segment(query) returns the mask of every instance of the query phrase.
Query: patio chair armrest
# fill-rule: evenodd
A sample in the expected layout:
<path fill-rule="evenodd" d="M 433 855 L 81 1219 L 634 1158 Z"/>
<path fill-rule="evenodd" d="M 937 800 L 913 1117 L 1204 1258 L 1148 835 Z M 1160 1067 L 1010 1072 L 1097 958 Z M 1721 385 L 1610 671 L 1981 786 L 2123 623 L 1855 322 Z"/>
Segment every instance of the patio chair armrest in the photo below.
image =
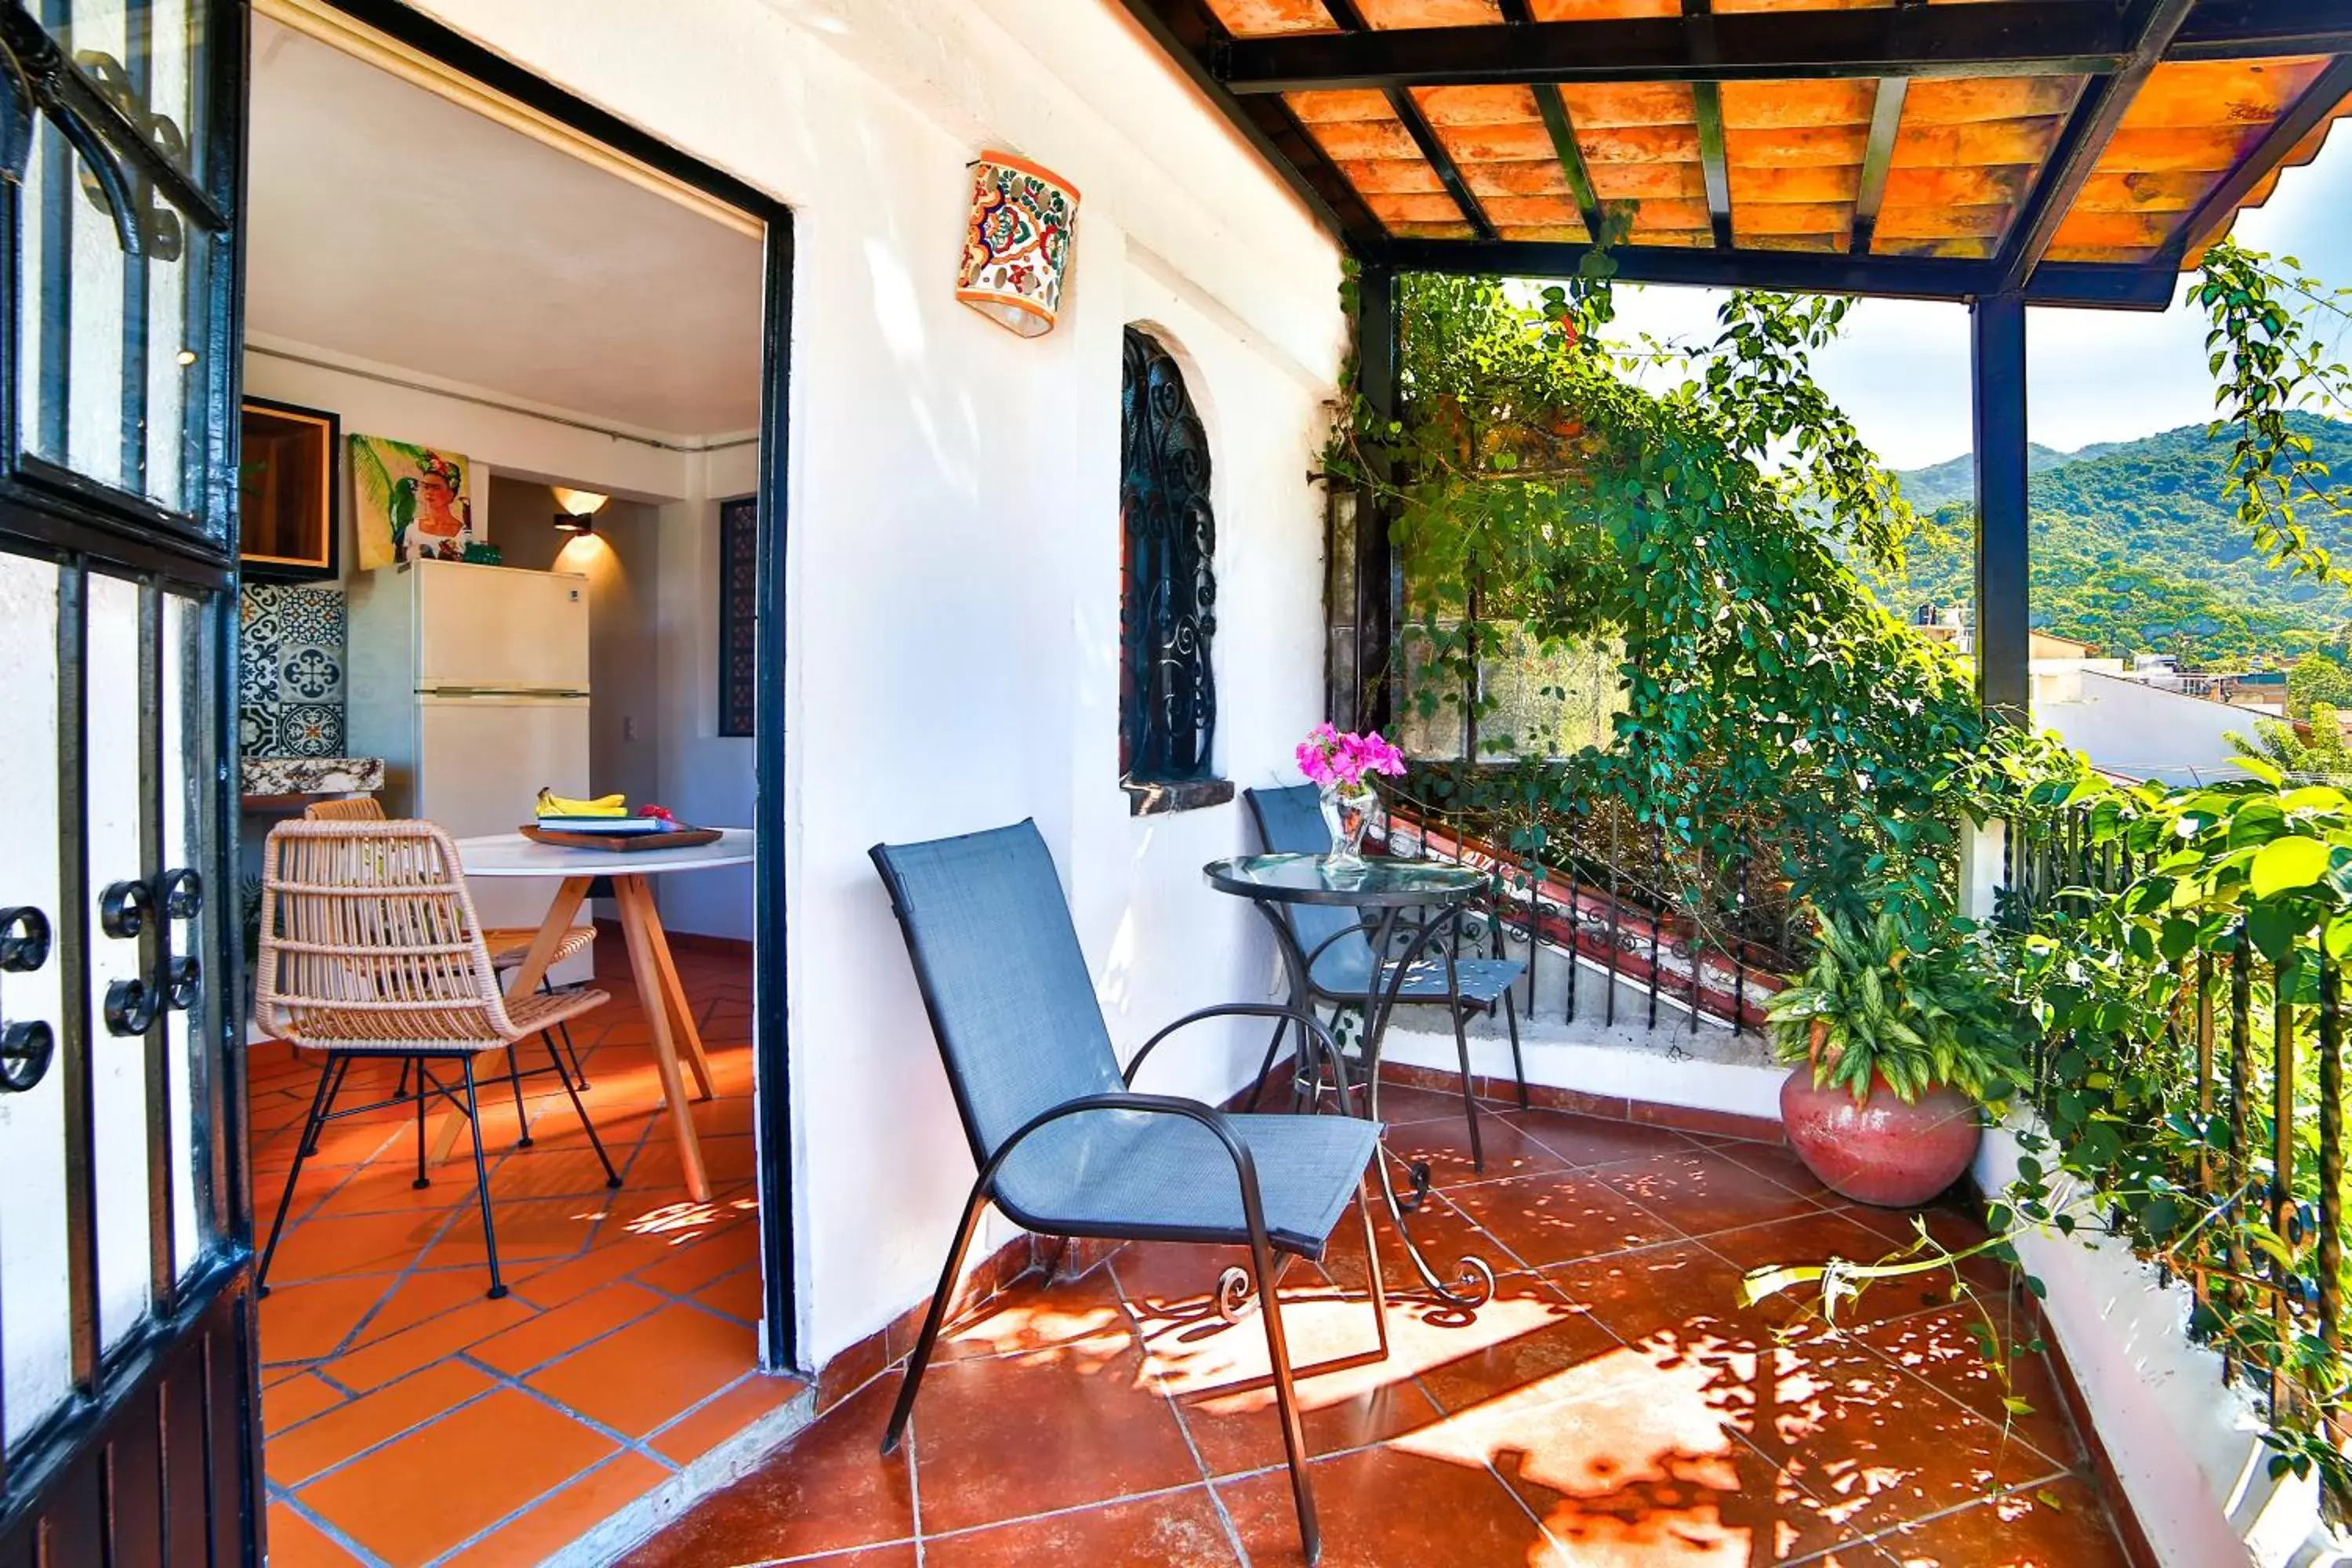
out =
<path fill-rule="evenodd" d="M 1260 1184 L 1252 1154 L 1225 1113 L 1205 1104 L 1179 1097 L 1127 1092 L 1090 1095 L 1069 1100 L 1036 1116 L 1015 1131 L 996 1149 L 980 1173 L 977 1187 L 993 1195 L 995 1175 L 1008 1156 L 1030 1135 L 1048 1125 L 1077 1114 L 1106 1110 L 1122 1110 L 1181 1117 L 1202 1125 L 1221 1142 L 1233 1161 L 1240 1183 L 1245 1219 L 1254 1240 L 1262 1244 L 1265 1235 Z"/>
<path fill-rule="evenodd" d="M 1221 1016 L 1284 1017 L 1309 1031 L 1335 1058 L 1340 1051 L 1336 1037 L 1307 1009 L 1276 1003 L 1230 1003 L 1201 1009 L 1177 1019 L 1150 1037 L 1127 1066 L 1122 1077 L 1131 1086 L 1142 1063 L 1163 1039 L 1193 1024 Z"/>

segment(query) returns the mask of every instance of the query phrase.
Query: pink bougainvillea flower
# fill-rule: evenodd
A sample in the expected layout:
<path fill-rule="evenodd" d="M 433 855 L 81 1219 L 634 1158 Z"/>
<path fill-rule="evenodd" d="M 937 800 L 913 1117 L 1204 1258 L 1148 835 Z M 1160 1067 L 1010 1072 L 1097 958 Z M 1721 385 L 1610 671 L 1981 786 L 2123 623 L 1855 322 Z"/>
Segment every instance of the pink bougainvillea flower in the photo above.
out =
<path fill-rule="evenodd" d="M 1295 751 L 1302 774 L 1321 787 L 1360 788 L 1369 773 L 1402 774 L 1407 769 L 1402 751 L 1375 731 L 1368 735 L 1340 732 L 1328 721 L 1315 727 Z"/>

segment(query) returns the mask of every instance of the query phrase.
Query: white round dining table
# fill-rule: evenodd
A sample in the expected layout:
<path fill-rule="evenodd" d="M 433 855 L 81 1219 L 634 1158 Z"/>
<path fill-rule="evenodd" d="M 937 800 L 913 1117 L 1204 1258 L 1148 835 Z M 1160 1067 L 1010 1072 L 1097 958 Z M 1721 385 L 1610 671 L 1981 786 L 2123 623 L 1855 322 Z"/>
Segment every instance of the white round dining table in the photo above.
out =
<path fill-rule="evenodd" d="M 526 956 L 509 982 L 509 999 L 535 992 L 596 879 L 609 879 L 640 1000 L 647 1020 L 666 1099 L 674 1124 L 688 1190 L 696 1202 L 709 1202 L 711 1193 L 684 1085 L 688 1070 L 696 1079 L 697 1099 L 709 1100 L 713 1092 L 708 1059 L 648 884 L 651 877 L 752 864 L 756 835 L 749 828 L 725 828 L 717 841 L 673 849 L 608 850 L 547 845 L 516 832 L 467 837 L 456 841 L 462 869 L 470 878 L 561 878 L 561 883 Z M 446 1158 L 460 1131 L 461 1117 L 449 1117 L 436 1140 L 436 1157 Z"/>

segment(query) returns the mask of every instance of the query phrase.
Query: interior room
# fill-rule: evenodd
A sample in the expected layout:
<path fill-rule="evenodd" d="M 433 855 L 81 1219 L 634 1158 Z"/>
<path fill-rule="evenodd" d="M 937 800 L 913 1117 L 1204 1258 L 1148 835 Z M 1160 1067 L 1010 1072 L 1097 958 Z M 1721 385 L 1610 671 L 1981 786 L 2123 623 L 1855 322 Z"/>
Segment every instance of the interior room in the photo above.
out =
<path fill-rule="evenodd" d="M 347 52 L 327 35 L 254 20 L 240 707 L 247 951 L 260 953 L 248 1082 L 257 1247 L 268 1247 L 260 1339 L 273 1540 L 311 1542 L 322 1561 L 427 1562 L 464 1548 L 516 1562 L 658 1485 L 792 1396 L 790 1383 L 756 1375 L 761 1302 L 751 1103 L 752 625 L 764 263 L 758 227 L 583 146 L 564 146 L 424 68 Z M 392 853 L 440 854 L 439 840 L 383 837 L 404 820 L 433 823 L 454 845 L 485 959 L 452 950 L 446 973 L 481 973 L 517 1043 L 458 1058 L 295 1047 L 275 1033 L 343 1038 L 309 998 L 399 986 L 302 960 L 303 888 L 365 875 Z M 514 875 L 548 789 L 583 835 L 660 807 L 681 827 L 744 830 L 696 848 L 572 849 L 556 875 Z M 378 937 L 437 963 L 384 900 L 344 899 L 340 908 L 386 910 Z M 284 823 L 273 889 L 263 888 L 268 836 Z"/>

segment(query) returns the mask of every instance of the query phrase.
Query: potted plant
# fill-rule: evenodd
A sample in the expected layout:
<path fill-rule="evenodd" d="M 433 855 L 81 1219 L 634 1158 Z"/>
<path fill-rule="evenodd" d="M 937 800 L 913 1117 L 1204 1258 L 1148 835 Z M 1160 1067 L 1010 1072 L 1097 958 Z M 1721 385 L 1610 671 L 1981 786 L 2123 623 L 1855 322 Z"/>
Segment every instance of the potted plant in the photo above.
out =
<path fill-rule="evenodd" d="M 1956 939 L 1917 951 L 1906 946 L 1899 922 L 1885 913 L 1866 924 L 1845 914 L 1819 918 L 1816 962 L 1766 1004 L 1770 1037 L 1780 1058 L 1795 1064 L 1780 1094 L 1784 1128 L 1794 1151 L 1820 1181 L 1847 1198 L 1881 1206 L 1910 1207 L 1936 1196 L 1966 1171 L 1979 1144 L 1983 1107 L 2003 1100 L 2024 1075 L 2017 1013 L 1987 984 L 1975 957 Z"/>

